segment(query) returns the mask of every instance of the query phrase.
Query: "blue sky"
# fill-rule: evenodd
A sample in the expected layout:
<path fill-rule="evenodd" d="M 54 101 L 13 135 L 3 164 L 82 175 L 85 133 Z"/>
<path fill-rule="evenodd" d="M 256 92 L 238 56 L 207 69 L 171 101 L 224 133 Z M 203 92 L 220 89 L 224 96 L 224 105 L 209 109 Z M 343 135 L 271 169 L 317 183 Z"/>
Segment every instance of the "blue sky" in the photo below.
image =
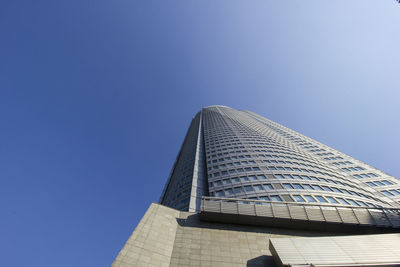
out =
<path fill-rule="evenodd" d="M 158 200 L 191 119 L 203 106 L 219 104 L 255 112 L 344 152 L 400 178 L 399 150 L 400 115 L 400 45 L 400 5 L 394 0 L 279 1 L 265 0 L 240 1 L 234 0 L 175 1 L 134 0 L 4 1 L 0 1 L 0 200 L 0 256 L 2 264 L 9 267 L 78 266 L 109 266 L 150 204 Z"/>

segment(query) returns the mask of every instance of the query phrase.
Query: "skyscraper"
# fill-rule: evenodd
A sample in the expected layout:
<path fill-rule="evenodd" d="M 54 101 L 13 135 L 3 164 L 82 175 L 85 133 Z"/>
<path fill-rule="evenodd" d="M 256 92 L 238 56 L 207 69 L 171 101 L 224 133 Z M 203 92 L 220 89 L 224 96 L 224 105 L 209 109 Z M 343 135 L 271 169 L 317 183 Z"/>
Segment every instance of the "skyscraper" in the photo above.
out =
<path fill-rule="evenodd" d="M 400 243 L 400 236 L 396 234 L 380 234 L 384 232 L 396 232 L 400 227 L 400 180 L 321 143 L 249 111 L 239 111 L 223 106 L 211 106 L 202 109 L 193 119 L 160 199 L 160 205 L 153 204 L 114 263 L 115 266 L 141 266 L 149 264 L 171 266 L 257 266 L 297 264 L 387 264 L 400 263 L 400 245 L 390 246 L 395 256 L 391 258 L 385 254 L 388 250 L 383 250 L 369 260 L 366 255 L 377 250 L 375 243 Z M 296 247 L 297 254 L 288 254 L 285 250 L 294 244 L 291 237 L 318 236 L 319 239 L 296 238 L 296 241 L 310 246 L 331 248 L 340 241 L 343 246 L 354 246 L 355 239 L 364 244 L 364 248 L 349 254 L 362 256 L 345 258 L 344 247 L 336 247 L 340 255 L 322 254 L 319 250 L 314 253 Z M 381 233 L 377 235 L 352 237 L 349 233 Z M 150 233 L 150 225 L 159 224 L 153 231 L 163 229 L 163 233 Z M 215 248 L 218 252 L 207 250 L 207 245 Z M 157 242 L 161 251 L 152 248 Z M 221 238 L 215 240 L 211 237 L 213 233 Z M 243 247 L 240 236 L 247 241 Z M 162 236 L 164 243 L 156 239 Z M 139 236 L 145 232 L 147 237 Z M 185 242 L 191 249 L 184 247 Z"/>

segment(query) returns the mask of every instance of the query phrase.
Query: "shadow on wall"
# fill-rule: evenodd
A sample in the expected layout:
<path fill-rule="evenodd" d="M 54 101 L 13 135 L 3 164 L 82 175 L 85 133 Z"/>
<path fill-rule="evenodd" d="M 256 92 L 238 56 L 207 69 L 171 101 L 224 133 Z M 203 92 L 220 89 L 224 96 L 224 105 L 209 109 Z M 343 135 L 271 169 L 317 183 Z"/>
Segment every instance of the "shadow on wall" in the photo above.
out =
<path fill-rule="evenodd" d="M 267 267 L 274 267 L 276 266 L 272 256 L 269 256 L 263 255 L 247 261 L 246 267 L 262 267 L 260 266 Z"/>
<path fill-rule="evenodd" d="M 261 233 L 281 235 L 298 236 L 308 237 L 317 236 L 328 236 L 337 235 L 337 233 L 328 232 L 320 231 L 310 231 L 293 229 L 274 227 L 269 226 L 249 225 L 245 224 L 255 218 L 254 217 L 250 219 L 245 216 L 232 215 L 229 222 L 225 222 L 219 221 L 219 219 L 231 215 L 226 215 L 216 214 L 214 220 L 209 220 L 210 218 L 206 221 L 201 219 L 199 214 L 189 214 L 186 218 L 182 217 L 176 219 L 179 226 L 184 227 L 191 227 L 212 229 L 221 230 L 239 231 L 246 232 Z M 239 221 L 239 217 L 243 217 L 247 220 L 244 222 Z M 231 218 L 235 218 L 238 220 L 233 219 Z"/>

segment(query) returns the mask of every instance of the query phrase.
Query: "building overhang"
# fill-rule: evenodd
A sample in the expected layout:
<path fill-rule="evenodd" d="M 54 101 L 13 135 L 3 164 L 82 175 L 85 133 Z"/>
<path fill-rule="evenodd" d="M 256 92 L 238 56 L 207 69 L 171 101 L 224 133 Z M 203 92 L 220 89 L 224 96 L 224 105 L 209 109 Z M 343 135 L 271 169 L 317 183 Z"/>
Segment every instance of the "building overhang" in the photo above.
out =
<path fill-rule="evenodd" d="M 342 266 L 367 266 L 371 267 L 378 266 L 400 266 L 400 234 L 376 234 L 374 235 L 334 236 L 324 237 L 307 237 L 285 238 L 271 238 L 269 241 L 269 248 L 274 258 L 275 263 L 280 267 L 287 266 L 311 266 L 315 267 Z"/>
<path fill-rule="evenodd" d="M 206 221 L 252 225 L 298 229 L 307 230 L 313 230 L 334 232 L 371 233 L 394 232 L 400 232 L 400 210 L 393 208 L 366 208 L 346 206 L 324 205 L 317 205 L 301 203 L 263 201 L 257 200 L 203 197 L 201 206 L 200 219 Z"/>

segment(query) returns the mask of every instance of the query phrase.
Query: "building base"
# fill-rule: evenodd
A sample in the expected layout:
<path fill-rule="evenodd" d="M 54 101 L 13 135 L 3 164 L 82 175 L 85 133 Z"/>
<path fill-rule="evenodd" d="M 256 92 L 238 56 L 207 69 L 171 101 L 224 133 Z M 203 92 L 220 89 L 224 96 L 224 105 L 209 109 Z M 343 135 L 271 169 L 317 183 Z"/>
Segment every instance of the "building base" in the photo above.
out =
<path fill-rule="evenodd" d="M 300 230 L 224 223 L 200 221 L 198 213 L 183 212 L 157 204 L 153 203 L 149 208 L 140 222 L 113 263 L 111 267 L 156 266 L 211 266 L 242 266 L 276 266 L 269 246 L 270 238 L 307 237 L 324 236 L 337 236 L 339 233 Z"/>

